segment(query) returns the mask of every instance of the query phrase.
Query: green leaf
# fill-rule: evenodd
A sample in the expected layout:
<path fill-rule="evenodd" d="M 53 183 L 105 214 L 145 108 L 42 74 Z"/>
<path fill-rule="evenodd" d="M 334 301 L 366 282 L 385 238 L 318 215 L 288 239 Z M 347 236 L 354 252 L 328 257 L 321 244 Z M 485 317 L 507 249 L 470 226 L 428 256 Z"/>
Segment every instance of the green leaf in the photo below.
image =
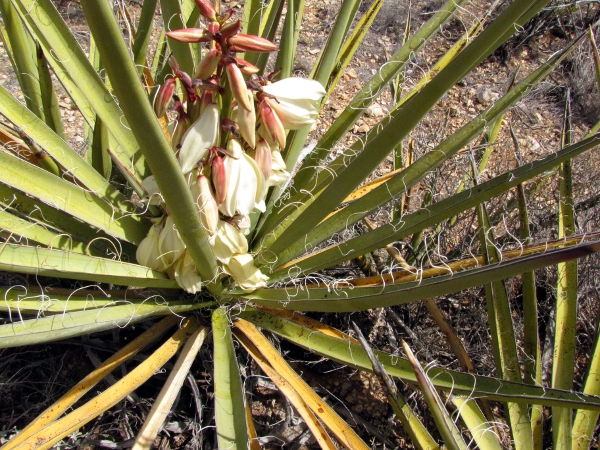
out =
<path fill-rule="evenodd" d="M 487 310 L 496 369 L 501 378 L 515 382 L 522 382 L 520 366 L 517 351 L 517 344 L 507 291 L 503 280 L 496 280 L 485 284 Z M 516 449 L 530 450 L 533 446 L 533 435 L 527 406 L 516 403 L 508 403 L 506 404 Z M 486 264 L 491 265 L 498 264 L 501 260 L 489 221 L 484 202 L 477 207 L 480 230 L 480 240 Z"/>
<path fill-rule="evenodd" d="M 9 0 L 0 0 L 0 12 L 4 23 L 6 35 L 10 48 L 10 53 L 15 66 L 15 73 L 22 91 L 24 99 L 29 110 L 39 118 L 44 119 L 44 113 L 42 107 L 42 96 L 38 76 L 38 69 L 35 48 L 35 44 L 26 30 L 16 10 Z"/>
<path fill-rule="evenodd" d="M 39 42 L 41 47 L 46 55 L 52 55 L 49 63 L 69 93 L 88 123 L 92 126 L 96 118 L 94 112 L 100 117 L 120 146 L 112 150 L 124 167 L 128 167 L 131 172 L 138 174 L 141 179 L 148 175 L 143 159 L 138 151 L 139 147 L 131 131 L 123 121 L 123 114 L 78 44 L 70 30 L 49 0 L 13 0 L 22 18 L 27 25 L 31 33 Z"/>
<path fill-rule="evenodd" d="M 60 164 L 67 173 L 78 181 L 80 185 L 86 186 L 90 190 L 106 199 L 111 199 L 116 208 L 129 212 L 135 212 L 135 206 L 117 190 L 101 175 L 85 161 L 52 130 L 41 120 L 25 108 L 7 92 L 5 88 L 0 86 L 0 113 L 17 126 Z"/>
<path fill-rule="evenodd" d="M 417 449 L 424 450 L 430 450 L 439 449 L 439 447 L 418 417 L 398 392 L 398 389 L 377 358 L 375 354 L 359 328 L 353 322 L 353 327 L 359 339 L 362 346 L 370 360 L 375 374 L 386 391 L 388 401 L 397 417 L 400 421 L 404 429 Z"/>
<path fill-rule="evenodd" d="M 82 289 L 71 290 L 46 287 L 42 289 L 28 288 L 21 286 L 0 287 L 0 310 L 8 312 L 10 316 L 25 314 L 34 314 L 41 316 L 48 314 L 80 311 L 85 310 L 98 309 L 123 303 L 141 304 L 153 297 L 161 295 L 161 299 L 168 303 L 178 300 L 179 288 L 175 291 L 157 291 L 155 287 L 150 289 L 122 290 Z"/>
<path fill-rule="evenodd" d="M 225 309 L 218 308 L 213 311 L 212 317 L 214 352 L 215 409 L 215 415 L 217 430 L 217 438 L 219 449 L 235 449 L 246 450 L 248 446 L 247 424 L 244 406 L 245 402 L 239 368 L 237 364 L 232 338 L 228 315 Z"/>
<path fill-rule="evenodd" d="M 571 247 L 547 251 L 503 261 L 498 264 L 475 268 L 444 276 L 430 278 L 419 281 L 372 287 L 356 287 L 352 289 L 326 288 L 302 288 L 298 286 L 294 288 L 260 289 L 242 297 L 255 304 L 273 308 L 302 311 L 341 312 L 353 312 L 408 303 L 428 298 L 438 297 L 490 282 L 507 278 L 529 271 L 561 262 L 586 256 L 600 251 L 600 240 Z"/>
<path fill-rule="evenodd" d="M 123 286 L 139 286 L 177 289 L 178 285 L 175 280 L 170 280 L 167 275 L 136 264 L 128 263 L 116 260 L 95 257 L 62 250 L 40 248 L 14 244 L 4 244 L 0 250 L 0 270 L 38 275 L 52 276 L 71 279 L 110 283 Z"/>
<path fill-rule="evenodd" d="M 501 450 L 502 448 L 491 424 L 487 422 L 483 414 L 474 400 L 467 397 L 451 395 L 451 400 L 457 408 L 461 417 L 467 426 L 469 432 L 472 436 L 478 448 L 489 450 Z"/>
<path fill-rule="evenodd" d="M 399 219 L 355 238 L 279 267 L 270 277 L 271 282 L 278 281 L 301 273 L 305 274 L 349 260 L 357 255 L 364 254 L 411 235 L 469 209 L 502 193 L 511 188 L 551 169 L 562 162 L 594 147 L 600 142 L 600 136 L 595 136 L 563 149 L 542 159 L 513 170 L 493 179 L 434 204 L 424 210 L 420 210 Z"/>
<path fill-rule="evenodd" d="M 495 401 L 512 401 L 527 404 L 541 404 L 551 406 L 561 406 L 580 407 L 587 410 L 600 411 L 600 397 L 586 395 L 579 393 L 549 389 L 544 387 L 522 384 L 434 367 L 429 367 L 428 374 L 436 388 L 456 395 L 479 396 Z M 248 308 L 239 313 L 240 317 L 276 334 L 293 343 L 312 352 L 351 367 L 371 372 L 371 362 L 360 344 L 326 334 L 267 313 Z M 411 365 L 407 360 L 391 354 L 379 351 L 373 351 L 388 374 L 416 386 L 416 378 Z"/>
<path fill-rule="evenodd" d="M 447 448 L 451 450 L 466 450 L 467 446 L 462 437 L 460 431 L 452 419 L 429 377 L 421 366 L 405 341 L 401 341 L 408 359 L 412 366 L 421 391 L 437 426 L 436 429 L 440 434 Z"/>
<path fill-rule="evenodd" d="M 279 255 L 293 253 L 290 249 L 301 250 L 298 246 L 304 245 L 306 232 L 316 226 L 332 211 L 339 206 L 352 191 L 371 174 L 440 98 L 449 89 L 467 73 L 467 69 L 478 64 L 492 51 L 506 39 L 514 28 L 514 24 L 528 8 L 530 1 L 513 3 L 466 48 L 449 63 L 437 76 L 406 103 L 402 109 L 398 110 L 382 129 L 378 127 L 368 137 L 366 143 L 360 140 L 351 147 L 351 153 L 357 153 L 350 163 L 339 168 L 336 173 L 325 171 L 328 176 L 324 186 L 311 193 L 314 197 L 305 210 L 277 230 L 275 241 L 269 247 L 269 252 Z M 290 260 L 282 257 L 278 259 L 284 262 Z"/>
<path fill-rule="evenodd" d="M 573 383 L 577 335 L 578 284 L 577 261 L 570 261 L 558 264 L 557 277 L 555 336 L 552 369 L 552 388 L 569 390 L 573 388 Z M 559 166 L 559 221 L 558 228 L 559 238 L 564 238 L 575 233 L 575 222 L 571 160 L 567 160 Z M 572 413 L 570 409 L 557 408 L 552 410 L 553 442 L 555 450 L 571 450 L 572 438 Z M 564 115 L 563 145 L 571 144 L 571 124 L 570 95 L 568 90 Z"/>
<path fill-rule="evenodd" d="M 2 182 L 12 187 L 30 195 L 57 209 L 64 211 L 85 222 L 123 240 L 137 244 L 144 238 L 150 225 L 148 221 L 130 213 L 119 211 L 106 201 L 105 197 L 99 197 L 86 189 L 81 188 L 15 157 L 12 157 L 5 153 L 0 153 L 0 171 Z"/>
<path fill-rule="evenodd" d="M 0 348 L 5 348 L 43 343 L 59 340 L 91 333 L 103 331 L 118 327 L 122 327 L 146 320 L 151 317 L 173 314 L 180 314 L 197 309 L 207 304 L 194 305 L 185 300 L 167 304 L 160 297 L 140 304 L 126 302 L 98 309 L 63 313 L 46 317 L 18 321 L 0 326 Z"/>

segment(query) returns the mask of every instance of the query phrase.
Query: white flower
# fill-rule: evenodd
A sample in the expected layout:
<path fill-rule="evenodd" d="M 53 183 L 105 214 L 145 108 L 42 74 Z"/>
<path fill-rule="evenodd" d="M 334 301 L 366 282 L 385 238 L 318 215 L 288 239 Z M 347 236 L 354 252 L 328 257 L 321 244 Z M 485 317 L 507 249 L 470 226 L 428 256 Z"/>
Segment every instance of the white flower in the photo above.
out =
<path fill-rule="evenodd" d="M 200 291 L 203 285 L 202 280 L 196 269 L 195 263 L 187 250 L 183 255 L 179 257 L 174 266 L 173 274 L 178 285 L 189 293 L 194 294 Z"/>
<path fill-rule="evenodd" d="M 248 251 L 248 244 L 246 239 L 242 232 L 232 225 L 224 221 L 219 221 L 216 234 L 209 239 L 216 259 L 226 265 L 234 254 L 247 253 Z"/>
<path fill-rule="evenodd" d="M 253 257 L 247 253 L 235 255 L 230 259 L 229 263 L 224 265 L 225 272 L 230 275 L 241 288 L 246 292 L 251 292 L 262 287 L 266 287 L 266 282 L 268 279 L 254 264 Z"/>
<path fill-rule="evenodd" d="M 276 150 L 271 151 L 271 175 L 267 181 L 267 186 L 277 186 L 283 184 L 287 182 L 291 176 L 289 172 L 286 170 L 286 166 L 285 162 L 282 157 L 280 151 Z"/>
<path fill-rule="evenodd" d="M 192 194 L 196 200 L 199 211 L 199 215 L 202 224 L 206 231 L 211 235 L 215 234 L 219 218 L 218 206 L 214 196 L 213 190 L 207 177 L 202 174 L 198 174 L 197 181 L 191 188 Z"/>
<path fill-rule="evenodd" d="M 326 91 L 318 81 L 309 79 L 292 77 L 284 79 L 263 87 L 263 91 L 276 99 L 266 98 L 267 101 L 280 118 L 285 128 L 294 130 L 313 123 L 317 117 L 319 104 L 322 98 L 326 95 Z"/>
<path fill-rule="evenodd" d="M 227 186 L 225 199 L 218 208 L 225 215 L 231 217 L 237 214 L 248 215 L 256 208 L 264 212 L 265 209 L 264 198 L 266 191 L 266 184 L 263 176 L 255 161 L 244 153 L 239 143 L 232 138 L 227 144 L 228 155 L 224 157 L 224 162 Z"/>
<path fill-rule="evenodd" d="M 179 162 L 183 173 L 186 174 L 196 167 L 199 161 L 206 155 L 207 151 L 218 143 L 220 135 L 219 108 L 217 104 L 211 103 L 205 109 L 197 120 L 190 127 L 183 136 L 181 149 L 179 151 Z"/>
<path fill-rule="evenodd" d="M 136 251 L 136 258 L 139 264 L 158 271 L 164 272 L 167 268 L 160 256 L 159 244 L 160 232 L 160 225 L 153 225 L 150 229 L 147 236 L 140 242 Z"/>
<path fill-rule="evenodd" d="M 172 266 L 175 262 L 185 251 L 186 247 L 178 231 L 175 226 L 171 216 L 168 216 L 159 237 L 158 248 L 160 257 L 164 265 L 168 267 Z"/>

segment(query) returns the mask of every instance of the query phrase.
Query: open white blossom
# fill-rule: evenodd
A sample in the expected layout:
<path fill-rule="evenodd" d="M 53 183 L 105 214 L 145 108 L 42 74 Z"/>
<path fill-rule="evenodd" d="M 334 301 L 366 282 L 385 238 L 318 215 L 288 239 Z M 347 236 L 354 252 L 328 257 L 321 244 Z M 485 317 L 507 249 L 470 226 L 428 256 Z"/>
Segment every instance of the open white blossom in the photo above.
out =
<path fill-rule="evenodd" d="M 284 79 L 263 87 L 264 92 L 276 98 L 265 98 L 271 107 L 277 114 L 283 124 L 284 128 L 293 130 L 298 129 L 307 125 L 312 125 L 317 117 L 319 104 L 322 98 L 326 95 L 326 91 L 318 81 L 310 79 L 293 77 Z"/>
<path fill-rule="evenodd" d="M 186 174 L 196 167 L 198 163 L 206 154 L 208 150 L 217 144 L 220 138 L 220 114 L 218 105 L 214 103 L 208 105 L 197 120 L 190 127 L 186 132 L 182 139 L 181 149 L 179 151 L 179 162 L 183 173 Z"/>

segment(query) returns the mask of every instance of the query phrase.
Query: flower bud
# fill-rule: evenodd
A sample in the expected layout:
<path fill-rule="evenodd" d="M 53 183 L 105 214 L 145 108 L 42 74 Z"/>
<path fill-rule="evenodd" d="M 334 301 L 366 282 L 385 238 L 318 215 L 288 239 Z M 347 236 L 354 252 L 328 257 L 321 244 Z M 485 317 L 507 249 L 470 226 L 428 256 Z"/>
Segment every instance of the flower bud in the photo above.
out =
<path fill-rule="evenodd" d="M 200 62 L 197 70 L 195 76 L 196 79 L 207 79 L 211 77 L 218 66 L 218 64 L 222 55 L 220 51 L 216 49 L 210 49 L 202 59 Z"/>
<path fill-rule="evenodd" d="M 238 33 L 228 39 L 228 43 L 236 49 L 236 51 L 241 50 L 242 52 L 246 51 L 263 52 L 270 52 L 279 50 L 279 47 L 268 40 L 257 36 Z"/>
<path fill-rule="evenodd" d="M 265 180 L 269 180 L 272 170 L 272 160 L 271 151 L 269 146 L 264 139 L 261 139 L 256 146 L 254 158 L 263 175 Z"/>
<path fill-rule="evenodd" d="M 206 154 L 209 148 L 215 146 L 220 137 L 220 130 L 219 109 L 218 105 L 213 103 L 207 106 L 198 119 L 192 124 L 183 137 L 182 144 L 179 154 L 179 162 L 184 174 L 190 172 Z"/>
<path fill-rule="evenodd" d="M 207 29 L 209 34 L 213 35 L 213 36 L 220 32 L 220 25 L 218 22 L 212 21 L 214 22 L 209 23 Z"/>
<path fill-rule="evenodd" d="M 211 171 L 212 181 L 215 188 L 215 198 L 218 204 L 221 204 L 225 199 L 227 192 L 227 182 L 226 169 L 224 165 L 223 158 L 219 155 L 215 155 L 212 162 Z"/>
<path fill-rule="evenodd" d="M 195 0 L 196 5 L 199 9 L 201 15 L 205 18 L 210 21 L 214 21 L 217 19 L 216 14 L 216 10 L 210 1 L 206 0 Z"/>
<path fill-rule="evenodd" d="M 176 82 L 175 78 L 170 77 L 165 80 L 165 82 L 157 92 L 155 97 L 154 104 L 154 110 L 157 117 L 162 117 L 166 112 L 169 105 L 172 100 L 173 95 L 175 90 Z"/>
<path fill-rule="evenodd" d="M 265 98 L 259 101 L 259 111 L 265 128 L 272 140 L 278 144 L 281 149 L 285 148 L 286 139 L 286 135 L 284 127 L 279 117 L 271 107 Z"/>
<path fill-rule="evenodd" d="M 185 29 L 175 30 L 167 32 L 166 35 L 170 38 L 182 42 L 187 43 L 210 42 L 212 38 L 211 34 L 207 33 L 206 30 L 198 28 L 187 28 Z"/>
<path fill-rule="evenodd" d="M 256 114 L 254 108 L 254 99 L 251 91 L 248 91 L 248 97 L 250 108 L 250 110 L 246 110 L 245 108 L 237 107 L 237 121 L 240 133 L 243 138 L 250 147 L 254 148 L 256 143 L 255 131 L 256 125 Z"/>
<path fill-rule="evenodd" d="M 238 66 L 243 74 L 252 75 L 258 73 L 260 70 L 260 68 L 256 66 L 241 58 L 233 57 L 238 65 Z"/>
<path fill-rule="evenodd" d="M 224 38 L 228 38 L 238 33 L 242 26 L 242 22 L 241 20 L 237 20 L 237 21 L 229 23 L 226 24 L 221 27 L 220 32 L 222 37 Z"/>
<path fill-rule="evenodd" d="M 248 96 L 248 90 L 244 78 L 237 64 L 232 60 L 225 62 L 225 67 L 230 88 L 234 97 L 238 104 L 240 106 L 250 112 L 251 108 Z"/>
<path fill-rule="evenodd" d="M 287 78 L 277 82 L 263 87 L 263 91 L 269 95 L 264 98 L 277 114 L 281 121 L 285 129 L 295 130 L 313 123 L 318 115 L 318 110 L 320 102 L 326 92 L 322 85 L 318 81 L 301 78 Z"/>
<path fill-rule="evenodd" d="M 215 200 L 208 178 L 202 174 L 200 174 L 197 179 L 197 192 L 196 201 L 199 208 L 200 216 L 201 221 L 204 227 L 210 235 L 213 235 L 216 231 L 219 219 L 219 214 L 217 202 Z"/>

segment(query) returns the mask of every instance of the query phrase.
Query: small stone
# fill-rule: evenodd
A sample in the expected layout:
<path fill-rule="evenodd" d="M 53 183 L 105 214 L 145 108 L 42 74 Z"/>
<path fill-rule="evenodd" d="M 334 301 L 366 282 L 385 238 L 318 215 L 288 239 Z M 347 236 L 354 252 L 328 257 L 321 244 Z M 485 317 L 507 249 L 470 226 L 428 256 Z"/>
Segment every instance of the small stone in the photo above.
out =
<path fill-rule="evenodd" d="M 382 107 L 377 104 L 373 104 L 366 109 L 365 114 L 370 117 L 382 117 L 386 114 Z"/>
<path fill-rule="evenodd" d="M 366 133 L 370 130 L 370 126 L 368 124 L 364 124 L 360 126 L 359 125 L 358 132 L 361 133 Z"/>
<path fill-rule="evenodd" d="M 355 70 L 356 69 L 350 68 L 346 73 L 346 75 L 349 75 L 347 76 L 353 79 L 356 79 L 358 75 L 357 74 Z"/>

